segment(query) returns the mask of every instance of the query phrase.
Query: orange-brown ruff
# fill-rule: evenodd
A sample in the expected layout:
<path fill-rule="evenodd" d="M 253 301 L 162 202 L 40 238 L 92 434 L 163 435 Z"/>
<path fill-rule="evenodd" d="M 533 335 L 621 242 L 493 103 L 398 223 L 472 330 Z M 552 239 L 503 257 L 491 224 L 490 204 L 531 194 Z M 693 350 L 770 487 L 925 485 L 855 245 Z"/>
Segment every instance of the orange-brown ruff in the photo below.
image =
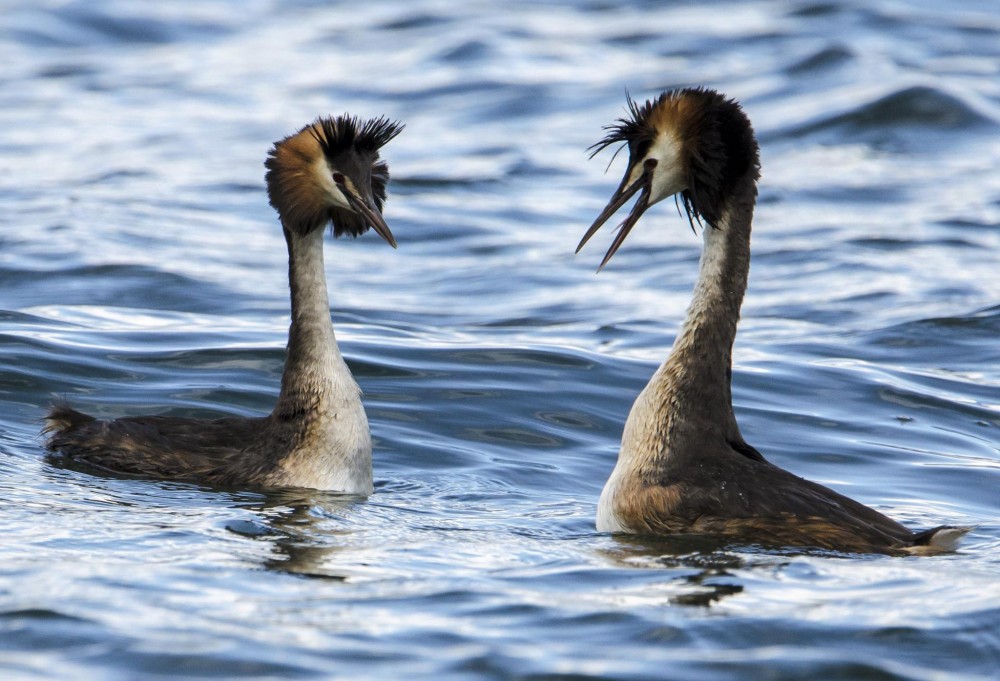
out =
<path fill-rule="evenodd" d="M 650 534 L 707 533 L 773 546 L 805 546 L 852 552 L 925 553 L 952 550 L 969 528 L 944 526 L 916 533 L 882 514 L 828 488 L 796 476 L 772 464 L 743 439 L 733 413 L 731 397 L 731 356 L 750 263 L 750 234 L 759 174 L 758 146 L 750 123 L 738 103 L 708 89 L 681 89 L 640 105 L 629 99 L 629 116 L 612 125 L 594 153 L 619 142 L 628 146 L 629 160 L 625 176 L 609 203 L 584 236 L 577 250 L 631 197 L 639 195 L 600 266 L 607 264 L 649 205 L 678 193 L 692 225 L 703 224 L 704 240 L 699 276 L 687 317 L 670 354 L 635 401 L 624 428 L 619 458 L 598 502 L 597 526 L 600 531 Z"/>
<path fill-rule="evenodd" d="M 395 247 L 395 241 L 380 212 L 386 197 L 388 169 L 378 150 L 399 133 L 403 127 L 382 117 L 364 122 L 346 115 L 333 118 L 322 118 L 275 144 L 268 157 L 266 180 L 270 202 L 279 215 L 288 250 L 292 317 L 280 393 L 273 411 L 266 417 L 207 420 L 154 416 L 99 420 L 59 403 L 47 414 L 48 450 L 102 469 L 149 477 L 193 481 L 226 486 L 297 486 L 367 495 L 372 492 L 371 439 L 359 389 L 338 348 L 331 321 L 323 258 L 323 235 L 327 224 L 331 224 L 335 235 L 359 236 L 371 228 Z"/>

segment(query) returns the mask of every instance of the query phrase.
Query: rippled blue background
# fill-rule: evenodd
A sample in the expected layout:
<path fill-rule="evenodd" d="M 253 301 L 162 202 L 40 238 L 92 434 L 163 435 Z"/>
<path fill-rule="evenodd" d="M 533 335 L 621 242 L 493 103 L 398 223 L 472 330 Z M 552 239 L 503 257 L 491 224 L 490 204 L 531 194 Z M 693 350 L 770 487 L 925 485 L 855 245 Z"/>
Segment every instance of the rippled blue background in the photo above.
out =
<path fill-rule="evenodd" d="M 991 679 L 1000 664 L 1000 452 L 1000 274 L 1000 16 L 984 2 L 434 2 L 81 2 L 0 2 L 0 580 L 0 674 L 6 679 L 90 678 Z M 574 257 L 576 243 L 617 184 L 624 160 L 587 159 L 585 150 L 623 110 L 625 89 L 641 99 L 683 84 L 713 86 L 741 100 L 759 132 L 763 163 L 750 286 L 735 354 L 734 399 L 745 437 L 774 462 L 857 498 L 911 525 L 979 523 L 959 554 L 921 559 L 784 554 L 737 547 L 615 538 L 593 532 L 596 499 L 611 468 L 627 409 L 674 339 L 692 288 L 701 243 L 668 202 L 653 208 L 606 270 L 595 276 L 608 233 Z M 375 442 L 376 495 L 364 503 L 306 491 L 265 494 L 125 479 L 54 465 L 43 457 L 38 429 L 45 404 L 59 395 L 100 416 L 157 413 L 204 416 L 264 414 L 277 392 L 288 320 L 285 247 L 263 189 L 263 158 L 271 143 L 323 113 L 399 117 L 408 127 L 384 152 L 394 172 L 385 214 L 401 246 L 394 252 L 373 236 L 329 243 L 326 251 L 336 333 L 366 396 Z"/>

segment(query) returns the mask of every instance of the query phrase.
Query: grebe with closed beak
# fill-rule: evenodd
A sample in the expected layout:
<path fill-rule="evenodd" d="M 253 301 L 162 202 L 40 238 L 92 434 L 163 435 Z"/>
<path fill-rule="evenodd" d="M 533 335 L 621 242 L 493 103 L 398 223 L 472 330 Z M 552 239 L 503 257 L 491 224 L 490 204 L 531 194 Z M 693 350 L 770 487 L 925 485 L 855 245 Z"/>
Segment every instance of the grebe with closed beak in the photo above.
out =
<path fill-rule="evenodd" d="M 685 322 L 668 357 L 637 398 L 625 423 L 618 460 L 598 502 L 597 526 L 598 531 L 645 534 L 714 534 L 744 542 L 789 546 L 807 546 L 848 552 L 929 553 L 953 550 L 969 527 L 943 526 L 916 533 L 884 515 L 822 485 L 805 480 L 773 464 L 743 439 L 732 410 L 731 387 L 732 348 L 749 272 L 751 227 L 759 175 L 758 145 L 749 120 L 738 103 L 712 90 L 695 88 L 666 92 L 642 105 L 628 99 L 628 116 L 607 127 L 608 135 L 594 146 L 595 153 L 620 142 L 628 147 L 629 157 L 624 179 L 581 241 L 576 252 L 633 196 L 639 195 L 600 265 L 603 269 L 649 206 L 678 193 L 691 225 L 702 224 L 704 242 L 698 278 Z"/>
<path fill-rule="evenodd" d="M 266 183 L 270 203 L 279 215 L 288 251 L 291 317 L 286 357 L 278 400 L 270 415 L 257 418 L 225 418 L 210 420 L 163 416 L 142 416 L 100 421 L 60 403 L 52 407 L 46 418 L 47 448 L 68 458 L 103 469 L 153 478 L 191 481 L 223 486 L 304 487 L 362 495 L 373 493 L 370 432 L 359 388 L 340 352 L 332 326 L 323 257 L 323 235 L 329 223 L 335 236 L 359 236 L 370 228 L 395 248 L 397 244 L 381 213 L 390 171 L 379 150 L 401 132 L 403 126 L 384 117 L 365 121 L 346 115 L 319 119 L 273 145 L 266 160 Z"/>

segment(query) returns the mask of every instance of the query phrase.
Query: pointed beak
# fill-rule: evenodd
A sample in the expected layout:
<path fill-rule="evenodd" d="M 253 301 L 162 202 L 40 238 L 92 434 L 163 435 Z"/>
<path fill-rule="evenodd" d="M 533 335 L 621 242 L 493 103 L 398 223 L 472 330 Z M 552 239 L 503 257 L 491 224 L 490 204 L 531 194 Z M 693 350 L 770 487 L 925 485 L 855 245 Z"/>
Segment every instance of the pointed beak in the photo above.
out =
<path fill-rule="evenodd" d="M 645 165 L 642 173 L 631 185 L 627 184 L 631 173 L 631 168 L 627 172 L 620 185 L 611 198 L 609 202 L 582 238 L 576 250 L 577 254 L 594 234 L 630 199 L 638 192 L 639 196 L 628 216 L 618 225 L 618 232 L 597 271 L 599 272 L 610 260 L 617 251 L 639 219 L 649 206 L 653 173 L 655 163 Z"/>
<path fill-rule="evenodd" d="M 353 210 L 363 217 L 367 224 L 393 248 L 397 248 L 397 244 L 395 239 L 388 226 L 377 207 L 370 203 L 364 201 L 347 188 L 342 186 L 343 193 L 346 197 L 348 202 Z"/>

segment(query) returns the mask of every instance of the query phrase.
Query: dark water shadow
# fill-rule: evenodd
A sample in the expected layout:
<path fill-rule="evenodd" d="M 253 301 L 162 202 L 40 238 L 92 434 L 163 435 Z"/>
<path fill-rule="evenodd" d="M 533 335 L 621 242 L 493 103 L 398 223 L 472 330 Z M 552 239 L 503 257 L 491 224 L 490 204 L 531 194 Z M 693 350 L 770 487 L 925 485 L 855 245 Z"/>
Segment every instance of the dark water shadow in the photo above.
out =
<path fill-rule="evenodd" d="M 322 492 L 301 488 L 289 488 L 264 492 L 239 506 L 257 513 L 257 518 L 234 520 L 226 524 L 226 529 L 235 534 L 252 539 L 266 541 L 272 544 L 272 555 L 261 564 L 265 569 L 285 574 L 334 581 L 346 581 L 349 576 L 331 567 L 336 562 L 329 559 L 346 548 L 338 539 L 349 532 L 330 525 L 330 518 L 340 515 L 352 506 L 366 501 L 365 497 Z"/>
<path fill-rule="evenodd" d="M 726 543 L 716 538 L 700 535 L 677 535 L 664 537 L 616 536 L 614 548 L 599 550 L 600 555 L 619 567 L 635 570 L 657 570 L 669 575 L 669 580 L 680 588 L 679 592 L 666 598 L 669 605 L 708 607 L 726 598 L 742 593 L 744 588 L 733 571 L 746 567 L 747 563 L 745 559 L 729 550 Z"/>
<path fill-rule="evenodd" d="M 679 534 L 670 536 L 638 536 L 616 535 L 614 548 L 599 549 L 599 554 L 619 567 L 634 570 L 652 570 L 665 571 L 673 583 L 682 587 L 681 592 L 667 598 L 669 605 L 709 607 L 727 598 L 741 594 L 746 589 L 737 571 L 763 569 L 770 571 L 785 569 L 797 557 L 815 557 L 872 560 L 886 557 L 880 554 L 852 554 L 808 547 L 769 546 L 756 543 L 738 543 L 731 539 L 707 535 Z"/>

